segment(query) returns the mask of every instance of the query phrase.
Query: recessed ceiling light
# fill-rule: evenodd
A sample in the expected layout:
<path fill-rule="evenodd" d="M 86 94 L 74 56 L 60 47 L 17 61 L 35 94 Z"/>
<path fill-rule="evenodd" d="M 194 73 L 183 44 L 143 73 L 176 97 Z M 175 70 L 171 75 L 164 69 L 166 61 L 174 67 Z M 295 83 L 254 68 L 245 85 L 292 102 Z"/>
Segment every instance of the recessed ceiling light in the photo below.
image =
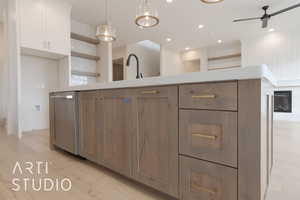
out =
<path fill-rule="evenodd" d="M 190 50 L 190 47 L 186 47 L 185 50 Z"/>
<path fill-rule="evenodd" d="M 204 25 L 200 24 L 201 25 L 198 25 L 199 30 L 200 29 L 204 28 Z"/>
<path fill-rule="evenodd" d="M 173 40 L 170 38 L 166 38 L 167 43 L 168 42 L 171 42 Z"/>
<path fill-rule="evenodd" d="M 219 44 L 223 42 L 222 40 L 219 40 L 217 41 Z"/>
<path fill-rule="evenodd" d="M 276 30 L 274 28 L 270 28 L 269 31 L 270 32 L 272 32 Z"/>
<path fill-rule="evenodd" d="M 172 0 L 166 0 L 167 3 L 172 3 L 174 1 Z"/>

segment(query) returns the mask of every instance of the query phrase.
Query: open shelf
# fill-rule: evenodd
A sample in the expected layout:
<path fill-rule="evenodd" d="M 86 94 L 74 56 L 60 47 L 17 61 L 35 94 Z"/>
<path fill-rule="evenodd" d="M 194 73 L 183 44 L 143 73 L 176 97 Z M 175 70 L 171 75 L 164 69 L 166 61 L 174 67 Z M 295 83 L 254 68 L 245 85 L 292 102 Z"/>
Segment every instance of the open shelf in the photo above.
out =
<path fill-rule="evenodd" d="M 85 42 L 96 45 L 100 44 L 100 41 L 96 39 L 85 36 L 75 33 L 71 33 L 71 38 L 77 40 Z"/>
<path fill-rule="evenodd" d="M 79 71 L 73 70 L 72 69 L 72 73 L 73 75 L 84 76 L 95 77 L 99 77 L 100 75 L 100 73 L 86 72 Z"/>
<path fill-rule="evenodd" d="M 226 55 L 224 56 L 214 57 L 208 58 L 208 61 L 220 60 L 234 58 L 241 57 L 241 54 L 239 53 L 237 54 Z"/>
<path fill-rule="evenodd" d="M 78 57 L 91 60 L 99 61 L 100 59 L 100 57 L 92 55 L 82 53 L 74 51 L 72 51 L 71 54 L 71 56 Z"/>
<path fill-rule="evenodd" d="M 238 68 L 242 66 L 238 65 L 236 66 L 232 66 L 218 67 L 214 67 L 210 66 L 208 67 L 208 71 L 217 70 L 221 69 L 225 69 Z"/>

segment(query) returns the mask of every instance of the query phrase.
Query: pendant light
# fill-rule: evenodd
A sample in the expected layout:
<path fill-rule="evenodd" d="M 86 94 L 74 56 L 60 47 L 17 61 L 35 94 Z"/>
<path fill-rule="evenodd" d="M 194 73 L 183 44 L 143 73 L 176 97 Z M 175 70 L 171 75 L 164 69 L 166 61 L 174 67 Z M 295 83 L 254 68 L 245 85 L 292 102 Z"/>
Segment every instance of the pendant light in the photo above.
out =
<path fill-rule="evenodd" d="M 135 21 L 136 25 L 142 28 L 146 28 L 153 27 L 159 24 L 158 12 L 155 9 L 151 9 L 150 5 L 149 0 L 141 0 L 138 8 L 136 17 Z"/>
<path fill-rule="evenodd" d="M 200 0 L 203 2 L 209 4 L 219 3 L 223 1 L 224 0 Z"/>
<path fill-rule="evenodd" d="M 106 0 L 106 9 L 105 13 L 106 19 L 106 23 L 97 26 L 97 31 L 96 36 L 100 41 L 107 42 L 111 42 L 116 40 L 116 31 L 113 27 L 110 22 L 109 8 L 108 1 L 110 0 Z"/>

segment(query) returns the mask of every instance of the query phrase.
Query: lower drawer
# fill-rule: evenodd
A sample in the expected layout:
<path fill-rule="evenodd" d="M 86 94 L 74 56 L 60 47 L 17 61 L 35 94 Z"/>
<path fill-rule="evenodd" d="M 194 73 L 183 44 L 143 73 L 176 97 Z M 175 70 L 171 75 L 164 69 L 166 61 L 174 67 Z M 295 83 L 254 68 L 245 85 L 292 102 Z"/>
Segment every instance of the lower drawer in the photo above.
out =
<path fill-rule="evenodd" d="M 231 200 L 237 200 L 237 170 L 232 168 L 203 161 L 186 157 L 184 156 L 180 156 L 180 192 L 181 200 Z"/>

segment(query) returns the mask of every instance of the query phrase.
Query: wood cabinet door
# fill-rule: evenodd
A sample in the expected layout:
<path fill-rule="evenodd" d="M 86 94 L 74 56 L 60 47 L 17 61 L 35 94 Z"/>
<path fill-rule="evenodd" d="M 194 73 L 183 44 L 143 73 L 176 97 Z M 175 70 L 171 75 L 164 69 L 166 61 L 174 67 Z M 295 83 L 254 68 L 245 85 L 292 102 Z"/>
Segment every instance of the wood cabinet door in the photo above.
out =
<path fill-rule="evenodd" d="M 135 104 L 137 124 L 136 134 L 134 136 L 134 178 L 143 183 L 165 193 L 178 198 L 178 95 L 178 89 L 176 86 L 172 87 L 143 88 L 135 90 Z"/>
<path fill-rule="evenodd" d="M 86 158 L 92 161 L 97 162 L 98 155 L 97 146 L 97 142 L 98 140 L 96 128 L 97 120 L 96 110 L 97 106 L 97 92 L 92 91 L 94 92 L 80 92 L 79 97 L 79 115 L 80 137 L 80 149 L 79 153 L 81 156 Z"/>
<path fill-rule="evenodd" d="M 134 131 L 134 118 L 132 98 L 127 95 L 127 90 L 110 90 L 101 92 L 101 106 L 98 111 L 99 117 L 98 129 L 99 133 L 99 162 L 103 165 L 117 172 L 126 176 L 131 176 L 132 162 L 132 134 Z"/>
<path fill-rule="evenodd" d="M 21 46 L 23 47 L 40 50 L 45 50 L 46 46 L 45 45 L 45 26 L 44 28 L 45 22 L 44 17 L 45 10 L 44 1 L 42 0 L 21 0 L 20 3 L 20 18 L 19 16 L 20 22 L 20 36 Z"/>

